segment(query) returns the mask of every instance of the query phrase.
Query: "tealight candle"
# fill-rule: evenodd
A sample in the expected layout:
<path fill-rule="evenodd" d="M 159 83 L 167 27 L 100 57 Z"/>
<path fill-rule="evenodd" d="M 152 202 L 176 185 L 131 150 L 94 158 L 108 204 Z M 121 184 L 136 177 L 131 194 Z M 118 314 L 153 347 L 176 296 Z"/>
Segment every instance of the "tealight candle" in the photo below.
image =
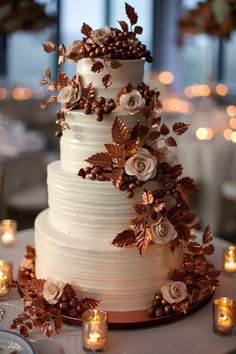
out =
<path fill-rule="evenodd" d="M 10 245 L 14 244 L 15 240 L 15 235 L 17 227 L 17 224 L 15 220 L 7 219 L 0 221 L 0 231 L 2 243 L 6 246 L 10 246 Z"/>
<path fill-rule="evenodd" d="M 83 347 L 85 351 L 91 351 L 102 352 L 106 349 L 107 345 L 108 337 L 108 331 L 107 316 L 106 312 L 94 310 L 89 310 L 83 314 L 82 333 L 83 331 Z"/>
<path fill-rule="evenodd" d="M 231 298 L 225 297 L 221 297 L 223 298 L 216 298 L 213 302 L 213 328 L 214 332 L 218 335 L 227 335 L 232 333 L 234 326 L 234 300 Z"/>
<path fill-rule="evenodd" d="M 227 274 L 236 275 L 236 246 L 229 246 L 223 250 L 223 262 L 224 272 Z"/>
<path fill-rule="evenodd" d="M 0 300 L 2 300 L 7 299 L 10 293 L 11 288 L 12 284 L 13 274 L 13 270 L 12 263 L 7 261 L 1 260 L 0 261 Z"/>

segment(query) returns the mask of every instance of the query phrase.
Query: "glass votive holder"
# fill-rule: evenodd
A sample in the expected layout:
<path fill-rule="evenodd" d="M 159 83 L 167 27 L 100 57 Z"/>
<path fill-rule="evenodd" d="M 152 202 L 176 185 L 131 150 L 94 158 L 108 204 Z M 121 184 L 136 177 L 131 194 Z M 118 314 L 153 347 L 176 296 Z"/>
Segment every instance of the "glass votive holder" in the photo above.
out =
<path fill-rule="evenodd" d="M 223 265 L 224 273 L 231 275 L 236 275 L 236 246 L 229 246 L 223 249 Z"/>
<path fill-rule="evenodd" d="M 0 221 L 0 233 L 2 242 L 4 246 L 10 246 L 14 244 L 15 242 L 15 238 L 17 227 L 17 223 L 15 220 L 9 219 L 5 219 Z"/>
<path fill-rule="evenodd" d="M 234 301 L 232 298 L 224 297 L 220 297 L 222 298 L 217 298 L 213 300 L 213 331 L 218 335 L 227 335 L 232 334 L 234 327 Z"/>
<path fill-rule="evenodd" d="M 3 260 L 0 260 L 0 300 L 4 300 L 8 298 L 9 297 L 12 286 L 13 274 L 13 266 L 11 262 Z"/>
<path fill-rule="evenodd" d="M 82 331 L 83 349 L 86 351 L 98 352 L 102 352 L 106 350 L 108 342 L 108 328 L 107 313 L 103 311 L 93 310 L 88 310 L 83 314 L 82 319 L 83 320 L 82 325 Z"/>

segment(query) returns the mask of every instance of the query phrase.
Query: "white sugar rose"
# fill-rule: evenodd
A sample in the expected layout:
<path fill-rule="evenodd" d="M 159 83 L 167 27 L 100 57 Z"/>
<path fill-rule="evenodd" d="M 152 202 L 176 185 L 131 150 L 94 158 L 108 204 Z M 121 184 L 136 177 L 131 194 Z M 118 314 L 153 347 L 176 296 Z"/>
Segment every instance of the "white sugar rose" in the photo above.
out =
<path fill-rule="evenodd" d="M 144 106 L 145 104 L 145 100 L 142 96 L 140 92 L 138 90 L 134 90 L 129 93 L 121 95 L 120 98 L 120 104 L 122 108 L 130 114 L 132 115 L 139 112 Z"/>
<path fill-rule="evenodd" d="M 156 176 L 156 169 L 157 163 L 156 159 L 147 149 L 143 148 L 138 148 L 137 154 L 136 154 L 127 160 L 125 166 L 125 170 L 126 174 L 132 176 L 136 176 L 139 180 L 144 181 L 146 181 Z"/>
<path fill-rule="evenodd" d="M 164 161 L 170 165 L 171 167 L 175 166 L 178 162 L 178 158 L 176 154 L 172 151 L 166 147 L 164 147 L 159 149 L 164 156 Z"/>
<path fill-rule="evenodd" d="M 99 29 L 92 31 L 92 35 L 94 40 L 96 44 L 101 45 L 106 42 L 111 35 L 112 33 L 111 29 L 108 27 L 106 26 Z"/>
<path fill-rule="evenodd" d="M 25 257 L 24 257 L 21 262 L 20 267 L 27 269 L 27 270 L 31 270 L 33 268 L 34 264 L 33 259 Z"/>
<path fill-rule="evenodd" d="M 60 299 L 62 295 L 64 286 L 64 284 L 60 282 L 53 282 L 47 281 L 44 283 L 43 292 L 43 296 L 48 303 L 52 305 L 57 304 Z"/>
<path fill-rule="evenodd" d="M 57 101 L 62 104 L 62 109 L 69 110 L 76 106 L 79 99 L 80 99 L 81 95 L 81 90 L 79 85 L 76 87 L 72 87 L 71 85 L 67 85 L 61 89 L 57 97 Z"/>
<path fill-rule="evenodd" d="M 154 223 L 151 225 L 152 237 L 152 241 L 157 244 L 166 244 L 170 242 L 176 238 L 177 236 L 177 232 L 174 227 L 172 223 L 167 219 L 163 221 L 158 223 Z"/>
<path fill-rule="evenodd" d="M 173 281 L 169 280 L 165 282 L 161 288 L 161 292 L 163 296 L 163 298 L 171 304 L 175 303 L 179 303 L 185 299 L 187 298 L 187 288 L 185 283 L 181 281 Z"/>
<path fill-rule="evenodd" d="M 66 50 L 66 55 L 70 55 L 72 53 L 77 53 L 83 44 L 81 43 L 84 43 L 80 40 L 76 40 L 72 42 L 73 43 L 69 45 Z"/>

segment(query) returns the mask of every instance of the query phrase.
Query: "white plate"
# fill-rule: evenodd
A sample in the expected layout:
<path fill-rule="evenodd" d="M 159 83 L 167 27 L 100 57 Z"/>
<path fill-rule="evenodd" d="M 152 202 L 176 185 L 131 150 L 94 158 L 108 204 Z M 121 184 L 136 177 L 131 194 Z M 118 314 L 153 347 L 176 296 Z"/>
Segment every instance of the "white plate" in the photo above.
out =
<path fill-rule="evenodd" d="M 13 332 L 2 330 L 0 330 L 0 348 L 16 350 L 18 354 L 37 354 L 32 346 L 25 338 L 20 335 Z"/>

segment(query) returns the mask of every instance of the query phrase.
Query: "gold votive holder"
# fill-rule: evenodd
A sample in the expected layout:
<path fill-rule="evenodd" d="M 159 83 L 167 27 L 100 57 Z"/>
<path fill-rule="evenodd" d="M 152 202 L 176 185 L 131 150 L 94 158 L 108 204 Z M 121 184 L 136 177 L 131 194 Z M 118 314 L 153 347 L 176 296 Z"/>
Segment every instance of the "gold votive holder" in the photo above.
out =
<path fill-rule="evenodd" d="M 223 249 L 223 265 L 224 273 L 228 274 L 229 275 L 236 275 L 236 246 L 229 246 Z"/>
<path fill-rule="evenodd" d="M 88 310 L 83 314 L 82 319 L 83 320 L 82 325 L 82 331 L 83 349 L 86 351 L 98 352 L 102 352 L 106 350 L 108 342 L 108 328 L 107 313 L 103 311 L 93 310 Z"/>
<path fill-rule="evenodd" d="M 12 286 L 13 274 L 13 266 L 11 262 L 3 260 L 0 260 L 0 300 L 4 300 L 8 298 L 10 294 Z"/>
<path fill-rule="evenodd" d="M 15 242 L 15 238 L 17 227 L 17 223 L 15 220 L 9 219 L 5 219 L 0 221 L 0 230 L 1 240 L 4 246 L 10 246 L 14 244 Z"/>
<path fill-rule="evenodd" d="M 213 331 L 218 335 L 229 335 L 233 333 L 235 319 L 234 318 L 234 301 L 232 298 L 224 297 L 220 297 L 222 298 L 217 298 L 213 300 Z"/>

